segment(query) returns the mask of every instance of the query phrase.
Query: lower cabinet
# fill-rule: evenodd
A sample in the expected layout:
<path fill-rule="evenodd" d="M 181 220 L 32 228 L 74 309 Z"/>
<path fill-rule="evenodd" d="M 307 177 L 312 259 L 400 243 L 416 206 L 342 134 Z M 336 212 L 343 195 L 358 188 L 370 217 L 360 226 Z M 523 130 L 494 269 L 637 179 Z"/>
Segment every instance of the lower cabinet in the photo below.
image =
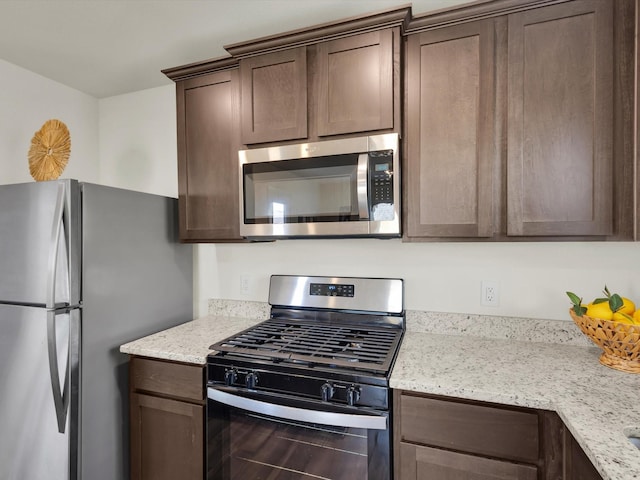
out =
<path fill-rule="evenodd" d="M 559 418 L 554 412 L 427 395 L 395 390 L 394 396 L 394 480 L 601 480 L 600 476 Z"/>
<path fill-rule="evenodd" d="M 183 364 L 137 357 L 132 357 L 130 361 L 130 404 L 131 480 L 203 480 L 205 469 L 204 438 L 205 424 L 204 366 Z"/>
<path fill-rule="evenodd" d="M 523 465 L 439 449 L 430 447 L 413 445 L 401 443 L 400 447 L 401 467 L 399 479 L 418 479 L 422 480 L 435 479 L 463 479 L 502 480 L 506 479 L 517 480 L 538 480 L 538 471 L 535 466 Z"/>
<path fill-rule="evenodd" d="M 565 429 L 565 473 L 564 480 L 602 480 L 601 476 L 590 461 L 585 453 L 567 429 Z"/>

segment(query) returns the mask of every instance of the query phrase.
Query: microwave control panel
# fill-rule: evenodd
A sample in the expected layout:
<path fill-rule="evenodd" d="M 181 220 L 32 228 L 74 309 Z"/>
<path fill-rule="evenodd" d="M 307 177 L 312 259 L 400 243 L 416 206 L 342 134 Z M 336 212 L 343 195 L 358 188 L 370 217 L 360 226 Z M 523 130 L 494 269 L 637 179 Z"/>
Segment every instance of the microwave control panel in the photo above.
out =
<path fill-rule="evenodd" d="M 375 206 L 379 204 L 388 204 L 393 205 L 394 201 L 393 176 L 393 150 L 388 151 L 369 152 L 369 175 L 370 207 L 373 212 Z"/>

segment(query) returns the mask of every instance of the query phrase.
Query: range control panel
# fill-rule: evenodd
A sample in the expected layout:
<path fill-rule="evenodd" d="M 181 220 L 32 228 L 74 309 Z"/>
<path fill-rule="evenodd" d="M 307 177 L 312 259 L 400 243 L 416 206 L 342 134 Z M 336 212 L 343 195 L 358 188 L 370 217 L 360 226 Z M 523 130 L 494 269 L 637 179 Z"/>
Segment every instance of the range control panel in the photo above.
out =
<path fill-rule="evenodd" d="M 315 283 L 310 283 L 309 290 L 309 294 L 312 296 L 326 296 L 349 297 L 354 297 L 355 287 L 353 284 L 337 284 Z"/>

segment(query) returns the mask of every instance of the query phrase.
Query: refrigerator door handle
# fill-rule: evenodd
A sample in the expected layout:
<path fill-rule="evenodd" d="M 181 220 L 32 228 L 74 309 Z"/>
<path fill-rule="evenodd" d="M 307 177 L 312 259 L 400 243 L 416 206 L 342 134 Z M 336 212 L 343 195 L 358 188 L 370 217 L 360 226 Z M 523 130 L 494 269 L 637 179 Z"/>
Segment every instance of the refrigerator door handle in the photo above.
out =
<path fill-rule="evenodd" d="M 67 355 L 66 368 L 63 390 L 61 392 L 60 381 L 60 374 L 58 364 L 56 332 L 56 311 L 49 310 L 47 313 L 47 333 L 48 353 L 50 374 L 54 405 L 56 414 L 59 432 L 64 434 L 66 427 L 66 422 L 69 405 L 69 370 L 70 364 L 69 359 L 70 347 Z"/>
<path fill-rule="evenodd" d="M 58 255 L 58 249 L 60 240 L 60 236 L 63 226 L 63 221 L 65 201 L 65 184 L 61 181 L 58 186 L 51 237 L 51 241 L 49 247 L 49 255 L 47 288 L 47 299 L 46 308 L 51 309 L 56 308 L 56 279 Z"/>

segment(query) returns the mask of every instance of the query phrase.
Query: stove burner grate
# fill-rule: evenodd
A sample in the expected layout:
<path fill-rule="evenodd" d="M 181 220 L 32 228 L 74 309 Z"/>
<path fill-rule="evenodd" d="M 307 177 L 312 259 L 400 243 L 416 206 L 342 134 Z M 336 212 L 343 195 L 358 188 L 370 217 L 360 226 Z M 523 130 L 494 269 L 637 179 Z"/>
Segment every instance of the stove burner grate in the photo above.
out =
<path fill-rule="evenodd" d="M 269 358 L 275 361 L 287 361 L 297 363 L 318 364 L 383 373 L 388 371 L 402 334 L 401 329 L 378 327 L 346 325 L 338 323 L 296 322 L 279 319 L 270 319 L 211 346 L 213 350 Z"/>

